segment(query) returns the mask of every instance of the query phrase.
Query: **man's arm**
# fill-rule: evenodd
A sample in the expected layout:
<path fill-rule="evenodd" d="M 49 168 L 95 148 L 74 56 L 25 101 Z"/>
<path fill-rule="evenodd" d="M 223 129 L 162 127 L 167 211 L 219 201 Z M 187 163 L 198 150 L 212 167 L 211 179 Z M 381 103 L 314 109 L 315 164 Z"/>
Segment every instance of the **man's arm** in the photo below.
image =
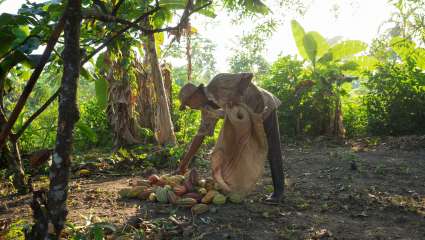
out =
<path fill-rule="evenodd" d="M 198 136 L 195 136 L 190 145 L 188 150 L 184 155 L 176 172 L 182 175 L 186 172 L 191 161 L 201 145 L 205 137 L 206 136 L 200 135 L 196 135 Z"/>
<path fill-rule="evenodd" d="M 215 126 L 219 118 L 219 115 L 217 111 L 210 111 L 208 107 L 204 107 L 201 111 L 201 123 L 196 136 L 195 136 L 190 144 L 189 148 L 182 158 L 179 166 L 176 173 L 184 174 L 187 170 L 189 164 L 198 150 L 204 140 L 205 136 L 212 136 L 214 133 Z"/>

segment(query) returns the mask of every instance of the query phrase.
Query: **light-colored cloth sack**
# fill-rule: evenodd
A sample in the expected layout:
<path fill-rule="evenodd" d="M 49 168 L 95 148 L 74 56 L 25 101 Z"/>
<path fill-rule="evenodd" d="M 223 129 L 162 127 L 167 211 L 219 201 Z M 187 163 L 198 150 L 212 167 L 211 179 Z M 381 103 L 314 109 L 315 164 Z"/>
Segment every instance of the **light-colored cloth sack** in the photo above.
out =
<path fill-rule="evenodd" d="M 212 166 L 213 176 L 224 191 L 235 192 L 242 194 L 246 194 L 253 190 L 258 179 L 262 176 L 264 169 L 264 163 L 267 156 L 268 147 L 266 135 L 264 129 L 262 115 L 254 113 L 249 107 L 244 104 L 239 104 L 232 107 L 226 106 L 224 109 L 225 114 L 223 126 L 211 157 L 212 161 Z"/>

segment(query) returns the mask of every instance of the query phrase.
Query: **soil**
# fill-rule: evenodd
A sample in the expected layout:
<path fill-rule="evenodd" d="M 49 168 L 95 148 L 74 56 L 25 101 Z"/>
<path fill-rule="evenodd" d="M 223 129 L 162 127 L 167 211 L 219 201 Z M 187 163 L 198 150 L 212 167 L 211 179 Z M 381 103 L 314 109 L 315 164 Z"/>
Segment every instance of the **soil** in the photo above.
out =
<path fill-rule="evenodd" d="M 418 240 L 425 239 L 425 148 L 404 150 L 386 145 L 369 146 L 363 142 L 355 142 L 346 146 L 333 145 L 327 142 L 313 142 L 307 146 L 289 145 L 284 147 L 285 184 L 286 188 L 284 201 L 278 205 L 265 204 L 262 200 L 272 189 L 270 173 L 267 169 L 263 178 L 258 184 L 258 188 L 241 204 L 228 204 L 210 207 L 210 212 L 194 217 L 189 210 L 176 208 L 171 205 L 120 199 L 117 192 L 121 189 L 129 186 L 129 182 L 142 178 L 138 176 L 115 176 L 100 174 L 72 179 L 68 204 L 70 210 L 68 220 L 76 226 L 84 226 L 89 221 L 101 221 L 116 225 L 120 232 L 130 232 L 134 235 L 135 230 L 143 229 L 145 239 L 243 239 L 247 240 L 286 239 L 406 239 Z M 29 206 L 31 195 L 11 196 L 0 198 L 0 226 L 3 222 L 3 230 L 12 222 L 19 219 L 31 219 L 31 212 Z"/>

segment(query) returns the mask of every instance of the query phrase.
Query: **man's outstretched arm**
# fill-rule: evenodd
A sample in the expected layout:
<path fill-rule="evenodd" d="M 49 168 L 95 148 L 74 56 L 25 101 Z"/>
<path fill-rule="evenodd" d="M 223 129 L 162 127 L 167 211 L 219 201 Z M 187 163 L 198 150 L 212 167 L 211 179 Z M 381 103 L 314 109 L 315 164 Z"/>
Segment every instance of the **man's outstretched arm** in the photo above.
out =
<path fill-rule="evenodd" d="M 182 159 L 177 170 L 177 173 L 182 175 L 186 172 L 191 161 L 201 145 L 205 137 L 206 136 L 200 135 L 198 135 L 194 137 L 189 147 L 188 151 L 184 154 Z"/>

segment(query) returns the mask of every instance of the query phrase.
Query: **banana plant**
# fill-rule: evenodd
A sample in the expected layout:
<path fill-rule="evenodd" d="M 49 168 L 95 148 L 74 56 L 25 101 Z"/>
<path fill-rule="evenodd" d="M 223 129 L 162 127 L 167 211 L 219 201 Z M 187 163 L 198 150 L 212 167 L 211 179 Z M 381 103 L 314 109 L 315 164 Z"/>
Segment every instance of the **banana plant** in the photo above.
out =
<path fill-rule="evenodd" d="M 344 76 L 348 73 L 353 73 L 359 69 L 360 64 L 365 63 L 370 63 L 366 57 L 356 58 L 356 55 L 366 50 L 367 44 L 361 41 L 355 40 L 350 40 L 342 41 L 332 44 L 325 39 L 320 33 L 313 31 L 305 32 L 304 28 L 294 19 L 291 23 L 293 36 L 300 55 L 309 63 L 311 72 L 311 77 L 315 83 L 311 87 L 315 89 L 315 93 L 318 101 L 317 106 L 320 110 L 323 121 L 330 124 L 320 123 L 319 132 L 323 133 L 332 134 L 338 137 L 343 137 L 345 131 L 342 122 L 341 101 L 341 97 L 348 94 L 345 90 L 344 83 L 349 83 L 356 78 Z M 324 129 L 320 126 L 325 126 Z"/>
<path fill-rule="evenodd" d="M 311 31 L 306 33 L 304 29 L 296 20 L 292 20 L 291 24 L 293 36 L 300 55 L 306 60 L 310 62 L 313 68 L 316 68 L 317 64 L 325 64 L 342 62 L 346 60 L 352 60 L 356 54 L 363 52 L 367 48 L 367 44 L 361 41 L 357 40 L 349 40 L 338 42 L 334 44 L 330 44 L 319 32 Z"/>

